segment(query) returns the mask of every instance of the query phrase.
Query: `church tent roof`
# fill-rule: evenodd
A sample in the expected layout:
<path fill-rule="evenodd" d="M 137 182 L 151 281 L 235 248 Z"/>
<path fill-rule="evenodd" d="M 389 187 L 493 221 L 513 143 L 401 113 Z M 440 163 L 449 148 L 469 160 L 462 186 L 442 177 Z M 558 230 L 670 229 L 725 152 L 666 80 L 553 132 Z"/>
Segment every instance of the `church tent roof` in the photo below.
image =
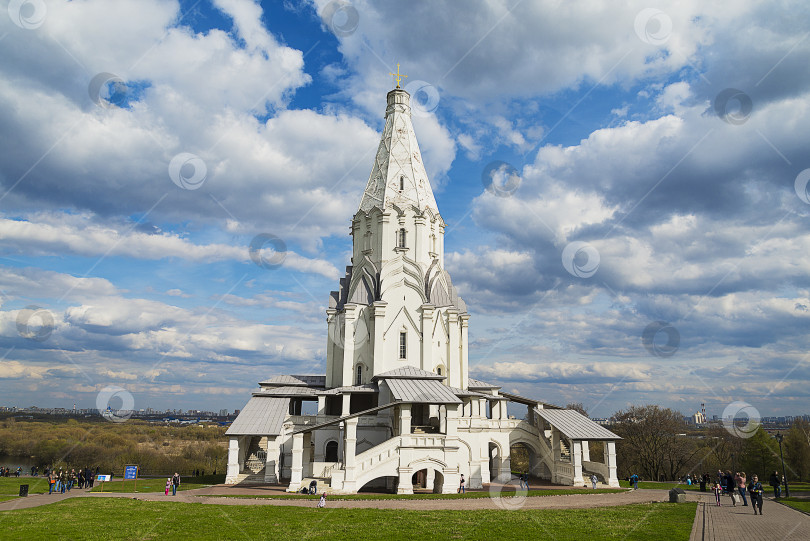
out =
<path fill-rule="evenodd" d="M 407 403 L 450 404 L 460 404 L 461 402 L 457 396 L 446 386 L 439 381 L 426 379 L 386 379 L 386 382 L 395 400 Z"/>
<path fill-rule="evenodd" d="M 535 408 L 534 412 L 560 431 L 564 436 L 572 440 L 616 440 L 622 438 L 600 425 L 592 421 L 575 410 L 561 409 L 545 409 Z"/>
<path fill-rule="evenodd" d="M 248 402 L 228 429 L 225 435 L 277 435 L 281 433 L 282 426 L 289 409 L 289 398 L 271 397 L 258 397 L 254 396 Z"/>
<path fill-rule="evenodd" d="M 442 380 L 446 379 L 446 376 L 440 375 L 410 366 L 405 366 L 374 376 L 374 380 L 383 379 L 393 379 L 397 378 L 418 379 L 427 379 Z"/>

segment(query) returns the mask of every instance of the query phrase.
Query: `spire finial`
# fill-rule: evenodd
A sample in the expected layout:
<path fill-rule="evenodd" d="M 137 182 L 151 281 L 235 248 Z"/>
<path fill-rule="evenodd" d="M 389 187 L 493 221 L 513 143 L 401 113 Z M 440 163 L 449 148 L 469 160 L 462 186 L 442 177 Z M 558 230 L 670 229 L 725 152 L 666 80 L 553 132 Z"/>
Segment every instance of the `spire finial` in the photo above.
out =
<path fill-rule="evenodd" d="M 390 73 L 388 74 L 393 76 L 396 82 L 396 88 L 400 88 L 400 83 L 402 78 L 407 78 L 407 75 L 401 74 L 399 73 L 400 69 L 400 65 L 401 64 L 397 63 L 397 73 L 393 73 L 389 72 Z"/>

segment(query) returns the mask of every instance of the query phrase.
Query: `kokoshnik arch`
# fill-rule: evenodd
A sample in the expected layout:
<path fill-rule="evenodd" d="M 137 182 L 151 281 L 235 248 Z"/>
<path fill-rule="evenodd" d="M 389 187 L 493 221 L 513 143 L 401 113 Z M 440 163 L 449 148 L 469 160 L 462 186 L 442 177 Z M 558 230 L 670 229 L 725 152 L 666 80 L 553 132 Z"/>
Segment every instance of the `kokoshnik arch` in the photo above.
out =
<path fill-rule="evenodd" d="M 593 472 L 608 486 L 617 487 L 615 442 L 619 437 L 575 411 L 500 391 L 500 387 L 468 377 L 468 336 L 470 315 L 444 267 L 444 222 L 437 207 L 411 121 L 410 95 L 398 86 L 387 94 L 384 130 L 365 191 L 352 222 L 353 251 L 351 264 L 329 297 L 326 370 L 324 375 L 278 375 L 262 382 L 226 433 L 230 437 L 226 483 L 284 483 L 293 492 L 315 480 L 333 492 L 352 493 L 371 486 L 410 495 L 416 487 L 443 493 L 455 492 L 463 474 L 469 488 L 480 488 L 494 480 L 511 480 L 510 448 L 519 445 L 529 452 L 529 474 L 561 484 L 582 485 Z M 507 416 L 509 401 L 528 407 L 524 420 Z M 589 445 L 593 441 L 603 442 L 603 462 L 590 461 Z M 302 415 L 303 401 L 317 401 L 317 415 Z"/>

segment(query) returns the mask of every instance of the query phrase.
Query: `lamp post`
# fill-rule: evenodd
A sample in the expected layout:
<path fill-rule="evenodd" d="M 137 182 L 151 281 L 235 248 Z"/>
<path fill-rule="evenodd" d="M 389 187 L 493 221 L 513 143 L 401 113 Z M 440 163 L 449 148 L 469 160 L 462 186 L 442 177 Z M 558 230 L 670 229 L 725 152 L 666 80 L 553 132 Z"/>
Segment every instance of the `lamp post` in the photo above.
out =
<path fill-rule="evenodd" d="M 785 468 L 782 448 L 783 436 L 779 431 L 774 437 L 775 437 L 779 444 L 781 462 L 782 466 L 782 470 L 785 481 L 785 496 L 790 497 L 788 481 Z"/>

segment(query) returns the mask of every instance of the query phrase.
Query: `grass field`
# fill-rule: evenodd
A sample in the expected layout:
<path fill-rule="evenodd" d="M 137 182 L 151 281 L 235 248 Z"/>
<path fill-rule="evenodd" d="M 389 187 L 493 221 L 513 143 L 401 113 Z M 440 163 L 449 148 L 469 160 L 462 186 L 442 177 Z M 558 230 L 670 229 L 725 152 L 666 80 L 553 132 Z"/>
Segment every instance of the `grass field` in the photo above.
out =
<path fill-rule="evenodd" d="M 688 485 L 684 483 L 670 482 L 663 482 L 641 481 L 638 484 L 639 489 L 670 489 L 678 487 L 684 489 L 684 490 L 699 491 L 699 485 Z M 632 488 L 633 484 L 628 481 L 620 480 L 619 482 L 621 487 L 626 488 Z"/>
<path fill-rule="evenodd" d="M 119 479 L 103 483 L 104 492 L 134 492 L 137 487 L 137 492 L 165 492 L 166 478 L 151 478 L 147 479 L 138 479 L 136 487 L 134 480 L 123 481 Z M 201 488 L 215 484 L 224 483 L 225 475 L 207 476 L 181 478 L 181 483 L 178 490 L 182 491 Z M 101 492 L 101 483 L 96 481 L 91 492 Z"/>
<path fill-rule="evenodd" d="M 111 499 L 81 499 L 68 500 L 39 508 L 0 513 L 0 526 L 6 538 L 25 539 L 52 539 L 69 533 L 72 539 L 134 539 L 186 538 L 203 539 L 244 538 L 300 539 L 456 539 L 547 538 L 572 540 L 613 539 L 645 540 L 688 540 L 697 504 L 674 504 L 664 503 L 585 509 L 510 511 L 492 510 L 456 511 L 408 511 L 365 509 L 308 508 L 265 506 L 228 506 Z"/>
<path fill-rule="evenodd" d="M 515 490 L 505 490 L 499 494 L 492 494 L 486 491 L 467 492 L 463 494 L 433 494 L 429 493 L 405 495 L 378 493 L 380 494 L 362 494 L 330 495 L 329 500 L 378 500 L 401 499 L 423 500 L 440 499 L 465 499 L 488 498 L 496 496 L 509 497 L 515 494 Z M 549 490 L 529 490 L 525 496 L 553 496 L 569 494 L 604 494 L 625 492 L 624 489 L 553 489 Z M 308 499 L 315 501 L 319 499 L 319 495 L 285 494 L 274 494 L 272 495 L 223 495 L 223 497 L 249 499 L 283 499 L 287 500 Z"/>
<path fill-rule="evenodd" d="M 779 501 L 789 506 L 806 513 L 810 513 L 810 499 L 806 498 L 796 498 L 792 497 L 790 498 L 781 498 Z"/>
<path fill-rule="evenodd" d="M 40 477 L 22 477 L 18 478 L 14 477 L 0 477 L 0 498 L 5 500 L 10 499 L 19 495 L 19 486 L 25 484 L 29 485 L 29 494 L 34 494 L 43 493 L 48 491 L 48 483 L 46 478 Z"/>

